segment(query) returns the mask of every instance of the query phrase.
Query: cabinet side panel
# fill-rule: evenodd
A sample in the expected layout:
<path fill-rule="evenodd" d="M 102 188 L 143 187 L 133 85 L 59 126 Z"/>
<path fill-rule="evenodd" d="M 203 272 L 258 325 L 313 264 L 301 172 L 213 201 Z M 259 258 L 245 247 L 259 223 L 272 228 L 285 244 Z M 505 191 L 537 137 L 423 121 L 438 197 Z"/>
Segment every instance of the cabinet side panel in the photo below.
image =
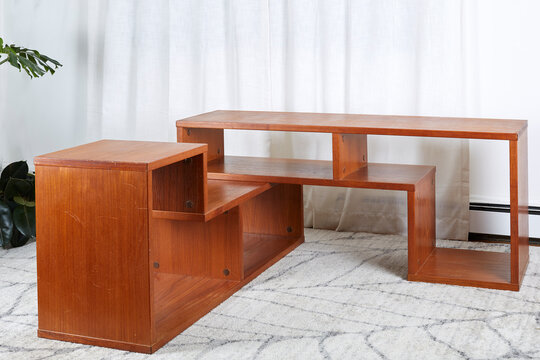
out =
<path fill-rule="evenodd" d="M 146 189 L 147 180 L 145 172 L 37 166 L 36 173 L 38 308 L 39 326 L 41 330 L 134 344 L 150 344 L 149 276 L 148 261 L 148 217 Z"/>

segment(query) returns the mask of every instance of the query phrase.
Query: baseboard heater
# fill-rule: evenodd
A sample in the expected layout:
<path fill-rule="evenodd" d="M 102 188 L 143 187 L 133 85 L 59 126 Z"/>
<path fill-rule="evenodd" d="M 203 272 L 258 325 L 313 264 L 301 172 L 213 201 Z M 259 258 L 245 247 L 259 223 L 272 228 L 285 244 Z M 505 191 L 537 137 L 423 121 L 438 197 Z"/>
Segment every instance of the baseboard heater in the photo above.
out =
<path fill-rule="evenodd" d="M 497 212 L 500 213 L 510 213 L 510 205 L 508 204 L 481 203 L 475 202 L 471 202 L 469 209 L 472 211 Z M 468 237 L 469 241 L 493 242 L 498 243 L 510 243 L 510 236 L 506 235 L 492 234 L 470 232 Z M 528 209 L 529 215 L 540 215 L 540 206 L 529 206 Z M 530 237 L 529 240 L 530 245 L 540 246 L 540 238 Z"/>

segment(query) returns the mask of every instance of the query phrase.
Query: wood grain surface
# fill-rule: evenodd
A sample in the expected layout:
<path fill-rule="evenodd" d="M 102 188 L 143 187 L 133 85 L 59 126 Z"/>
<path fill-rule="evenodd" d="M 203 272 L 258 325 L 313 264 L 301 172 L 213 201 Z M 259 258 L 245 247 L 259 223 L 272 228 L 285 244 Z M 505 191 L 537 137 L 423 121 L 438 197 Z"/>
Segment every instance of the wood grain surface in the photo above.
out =
<path fill-rule="evenodd" d="M 34 160 L 35 165 L 43 165 L 73 167 L 144 171 L 176 162 L 204 152 L 208 147 L 204 144 L 194 144 L 163 142 L 131 141 L 115 140 L 102 140 L 98 141 L 51 153 L 35 157 Z"/>
<path fill-rule="evenodd" d="M 367 134 L 413 136 L 490 139 L 517 140 L 519 134 L 527 128 L 527 120 L 488 119 L 476 118 L 429 117 L 413 116 L 316 113 L 282 112 L 248 111 L 229 111 L 220 110 L 198 115 L 177 121 L 177 127 L 259 130 L 317 132 L 352 134 Z"/>
<path fill-rule="evenodd" d="M 332 161 L 293 159 L 282 159 L 236 156 L 225 156 L 223 160 L 212 161 L 208 165 L 208 175 L 210 179 L 280 183 L 311 185 L 335 186 L 409 191 L 414 189 L 417 183 L 432 170 L 433 166 L 372 163 L 368 163 L 354 172 L 341 179 L 334 179 Z"/>
<path fill-rule="evenodd" d="M 76 337 L 103 339 L 113 342 L 144 346 L 150 344 L 151 339 L 149 306 L 150 298 L 148 255 L 148 215 L 146 191 L 146 173 L 134 171 L 90 169 L 36 165 L 36 189 L 38 308 L 40 334 L 70 334 Z"/>

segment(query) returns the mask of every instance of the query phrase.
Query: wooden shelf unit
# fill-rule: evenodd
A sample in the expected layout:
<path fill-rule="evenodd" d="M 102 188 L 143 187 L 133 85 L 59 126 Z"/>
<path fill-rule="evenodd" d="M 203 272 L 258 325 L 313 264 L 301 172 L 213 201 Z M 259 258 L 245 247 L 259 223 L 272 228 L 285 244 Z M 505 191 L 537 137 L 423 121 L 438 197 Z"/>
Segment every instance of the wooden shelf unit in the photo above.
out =
<path fill-rule="evenodd" d="M 152 353 L 304 241 L 302 189 L 297 185 L 207 180 L 207 145 L 118 141 L 100 141 L 35 158 L 37 184 L 38 314 L 39 321 L 38 336 L 51 339 L 62 340 L 148 353 Z"/>
<path fill-rule="evenodd" d="M 210 150 L 207 176 L 212 179 L 352 187 L 407 191 L 408 207 L 408 280 L 423 281 L 511 290 L 519 290 L 528 262 L 528 239 L 527 120 L 480 119 L 370 115 L 298 113 L 247 111 L 214 111 L 177 121 L 177 142 L 207 143 Z M 435 220 L 434 171 L 430 176 L 430 167 L 390 164 L 374 164 L 368 162 L 367 137 L 373 135 L 411 136 L 501 140 L 508 141 L 510 157 L 511 254 L 435 248 Z M 333 161 L 286 159 L 270 159 L 239 156 L 224 156 L 225 146 L 223 133 L 224 129 L 332 133 Z"/>

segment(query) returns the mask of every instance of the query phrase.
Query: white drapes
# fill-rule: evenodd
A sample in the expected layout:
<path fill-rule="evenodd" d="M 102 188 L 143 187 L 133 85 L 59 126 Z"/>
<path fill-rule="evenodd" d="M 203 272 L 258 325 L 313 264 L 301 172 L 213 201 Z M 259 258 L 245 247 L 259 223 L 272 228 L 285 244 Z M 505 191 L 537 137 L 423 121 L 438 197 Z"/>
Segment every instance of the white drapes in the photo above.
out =
<path fill-rule="evenodd" d="M 54 26 L 58 29 L 43 52 L 64 59 L 65 67 L 52 78 L 30 81 L 16 79 L 24 74 L 1 72 L 19 91 L 48 91 L 36 82 L 51 85 L 55 80 L 65 85 L 67 97 L 41 107 L 51 125 L 39 125 L 43 132 L 39 143 L 20 148 L 14 139 L 3 135 L 5 160 L 15 156 L 30 157 L 44 152 L 101 138 L 175 141 L 174 120 L 207 111 L 225 109 L 466 116 L 471 103 L 469 48 L 466 35 L 474 31 L 468 18 L 474 8 L 460 1 L 136 1 L 127 0 L 75 2 L 56 0 L 52 1 L 6 2 L 3 10 L 10 13 L 33 13 L 36 17 L 32 33 L 13 40 L 20 42 L 37 38 L 40 25 Z M 437 224 L 439 237 L 465 239 L 468 231 L 468 142 L 459 140 L 388 137 L 369 137 L 369 161 L 437 165 Z M 318 188 L 305 188 L 306 225 L 344 230 L 402 233 L 406 231 L 406 194 L 380 191 Z M 265 156 L 331 159 L 331 138 L 321 134 L 251 133 L 226 132 L 226 153 Z M 7 117 L 20 118 L 26 129 L 34 125 L 18 112 L 26 102 L 16 93 L 7 93 L 8 105 L 4 111 Z M 50 115 L 61 111 L 53 107 L 67 107 L 76 118 L 68 119 L 61 113 L 62 131 Z M 4 29 L 16 28 L 14 21 L 5 19 Z M 73 51 L 67 54 L 57 42 L 62 42 Z M 6 127 L 13 131 L 20 125 L 12 123 Z M 50 7 L 63 9 L 55 13 Z M 22 112 L 31 115 L 31 108 Z"/>

